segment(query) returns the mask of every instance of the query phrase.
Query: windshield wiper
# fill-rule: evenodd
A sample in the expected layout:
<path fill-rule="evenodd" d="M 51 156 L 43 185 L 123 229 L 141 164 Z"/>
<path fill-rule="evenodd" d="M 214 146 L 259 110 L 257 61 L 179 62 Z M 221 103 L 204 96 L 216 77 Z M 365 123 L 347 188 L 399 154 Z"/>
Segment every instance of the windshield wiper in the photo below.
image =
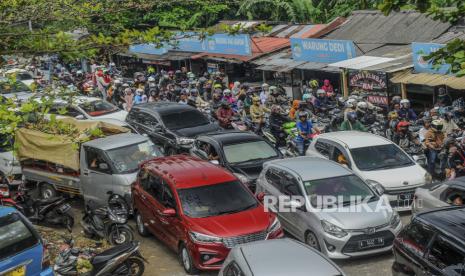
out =
<path fill-rule="evenodd" d="M 263 157 L 251 159 L 245 161 L 239 162 L 235 162 L 235 164 L 251 163 L 254 162 L 268 159 L 272 157 L 272 156 L 268 157 Z"/>
<path fill-rule="evenodd" d="M 217 213 L 217 215 L 230 214 L 234 213 L 238 213 L 252 208 L 256 206 L 256 203 L 255 203 L 251 205 L 248 205 L 248 206 L 238 209 L 234 210 L 222 211 Z"/>

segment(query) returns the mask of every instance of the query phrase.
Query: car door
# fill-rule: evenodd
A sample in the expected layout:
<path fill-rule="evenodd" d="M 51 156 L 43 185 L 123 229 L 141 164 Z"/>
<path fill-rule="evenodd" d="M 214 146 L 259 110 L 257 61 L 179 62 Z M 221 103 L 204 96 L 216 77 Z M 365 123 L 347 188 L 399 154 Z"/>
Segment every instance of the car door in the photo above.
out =
<path fill-rule="evenodd" d="M 320 139 L 317 139 L 312 146 L 311 155 L 317 157 L 325 158 L 326 159 L 330 159 L 331 152 L 332 150 L 332 146 L 329 142 L 324 139 Z"/>
<path fill-rule="evenodd" d="M 257 185 L 257 187 L 256 192 L 259 193 L 263 192 L 266 196 L 270 196 L 275 198 L 278 199 L 281 194 L 279 181 L 280 182 L 279 170 L 273 167 L 267 167 L 265 174 L 264 172 L 264 177 L 259 181 L 259 185 Z M 267 204 L 265 207 L 267 207 L 272 211 L 276 213 L 280 216 L 278 212 L 278 205 Z"/>
<path fill-rule="evenodd" d="M 423 267 L 422 272 L 416 275 L 426 276 L 437 275 L 459 276 L 463 276 L 465 273 L 464 267 L 465 253 L 463 249 L 455 242 L 451 240 L 447 237 L 442 235 L 437 235 L 436 237 L 430 246 L 427 254 L 425 259 L 427 265 Z"/>
<path fill-rule="evenodd" d="M 81 156 L 81 188 L 85 202 L 88 203 L 97 204 L 97 206 L 102 206 L 106 205 L 108 196 L 107 192 L 112 190 L 113 182 L 112 172 L 109 161 L 101 150 L 90 147 L 84 147 L 85 156 L 84 160 Z"/>
<path fill-rule="evenodd" d="M 155 175 L 148 171 L 146 171 L 140 180 L 141 187 L 140 194 L 140 203 L 141 207 L 137 210 L 142 213 L 141 214 L 150 232 L 156 236 L 160 239 L 164 241 L 165 239 L 162 227 L 159 218 L 159 213 L 165 208 L 160 203 L 162 199 L 163 191 L 162 180 L 159 176 Z"/>
<path fill-rule="evenodd" d="M 179 216 L 179 207 L 176 202 L 175 195 L 173 191 L 165 180 L 162 180 L 163 191 L 162 198 L 160 203 L 164 209 L 157 213 L 158 221 L 160 221 L 160 228 L 163 233 L 164 238 L 168 246 L 170 246 L 175 251 L 178 247 L 178 241 L 182 238 L 183 228 L 181 219 Z M 176 210 L 176 216 L 163 216 L 162 211 L 166 209 L 172 209 Z"/>
<path fill-rule="evenodd" d="M 283 197 L 285 197 L 287 202 L 294 201 L 302 202 L 304 205 L 304 195 L 300 183 L 297 179 L 296 176 L 286 171 L 281 171 L 281 179 L 280 181 Z M 287 226 L 287 230 L 291 233 L 296 237 L 301 237 L 307 229 L 305 222 L 305 207 L 299 208 L 281 213 L 281 217 Z"/>

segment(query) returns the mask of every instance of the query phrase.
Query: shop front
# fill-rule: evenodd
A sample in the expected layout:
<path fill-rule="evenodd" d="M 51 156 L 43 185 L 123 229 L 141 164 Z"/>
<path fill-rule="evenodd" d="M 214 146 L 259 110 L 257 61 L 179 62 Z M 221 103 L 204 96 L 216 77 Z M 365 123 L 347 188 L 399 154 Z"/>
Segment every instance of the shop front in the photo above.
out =
<path fill-rule="evenodd" d="M 348 81 L 349 93 L 351 94 L 355 93 L 359 95 L 368 95 L 368 101 L 376 105 L 381 106 L 387 107 L 389 103 L 389 96 L 387 84 L 387 76 L 386 72 L 374 71 L 348 70 Z"/>

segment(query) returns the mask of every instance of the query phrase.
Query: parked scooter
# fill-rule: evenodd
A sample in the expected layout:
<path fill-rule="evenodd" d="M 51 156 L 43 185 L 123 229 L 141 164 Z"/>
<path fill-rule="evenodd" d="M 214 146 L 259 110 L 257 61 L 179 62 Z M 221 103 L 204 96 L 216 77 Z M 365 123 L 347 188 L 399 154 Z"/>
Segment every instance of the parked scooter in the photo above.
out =
<path fill-rule="evenodd" d="M 16 195 L 12 196 L 8 188 L 8 185 L 2 185 L 0 188 L 0 201 L 2 205 L 14 207 L 24 214 L 32 223 L 50 225 L 65 226 L 70 232 L 74 224 L 74 217 L 70 206 L 63 197 L 54 197 L 46 199 L 36 199 L 31 196 L 28 191 L 23 185 L 19 185 Z"/>
<path fill-rule="evenodd" d="M 57 276 L 80 275 L 99 276 L 104 275 L 139 276 L 143 275 L 145 268 L 144 261 L 147 262 L 139 252 L 140 242 L 136 241 L 129 242 L 121 245 L 116 246 L 98 254 L 95 254 L 91 249 L 83 250 L 74 248 L 74 242 L 71 238 L 65 241 L 66 244 L 57 257 L 54 266 L 54 272 Z M 89 262 L 91 266 L 90 271 L 81 274 L 78 270 L 78 263 L 83 262 L 82 260 Z"/>
<path fill-rule="evenodd" d="M 91 202 L 85 206 L 84 216 L 81 221 L 82 226 L 86 235 L 92 238 L 105 239 L 109 241 L 113 245 L 117 245 L 129 242 L 134 239 L 134 234 L 132 229 L 127 223 L 129 209 L 124 198 L 116 194 L 109 192 L 110 196 L 107 207 L 95 209 L 90 206 Z"/>

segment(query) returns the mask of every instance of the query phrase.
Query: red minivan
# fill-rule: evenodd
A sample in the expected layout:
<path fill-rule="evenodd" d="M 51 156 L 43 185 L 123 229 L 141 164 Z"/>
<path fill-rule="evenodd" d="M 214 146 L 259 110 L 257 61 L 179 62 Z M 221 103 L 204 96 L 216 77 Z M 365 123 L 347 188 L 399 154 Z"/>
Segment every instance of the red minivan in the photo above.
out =
<path fill-rule="evenodd" d="M 178 253 L 181 262 L 187 273 L 192 274 L 196 273 L 200 270 L 218 270 L 232 247 L 236 245 L 259 240 L 279 238 L 283 237 L 283 230 L 275 214 L 266 212 L 261 204 L 253 195 L 234 175 L 220 167 L 203 160 L 189 156 L 180 155 L 156 158 L 142 163 L 138 177 L 132 188 L 133 199 L 138 231 L 143 236 L 147 236 L 150 232 Z"/>

